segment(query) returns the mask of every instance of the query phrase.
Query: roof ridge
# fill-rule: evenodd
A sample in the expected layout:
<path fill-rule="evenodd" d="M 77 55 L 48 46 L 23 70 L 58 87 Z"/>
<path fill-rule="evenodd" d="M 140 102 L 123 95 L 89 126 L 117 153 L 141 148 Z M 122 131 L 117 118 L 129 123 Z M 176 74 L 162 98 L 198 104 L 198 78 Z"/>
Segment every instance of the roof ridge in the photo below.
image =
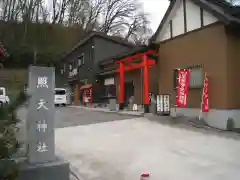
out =
<path fill-rule="evenodd" d="M 221 8 L 225 15 L 229 14 L 227 15 L 232 16 L 232 18 L 238 18 L 240 22 L 240 6 L 235 6 L 225 0 L 204 0 L 208 3 L 210 3 L 214 5 L 215 6 L 219 6 L 217 7 Z M 214 8 L 214 10 L 215 10 L 219 11 L 218 10 Z"/>
<path fill-rule="evenodd" d="M 72 52 L 80 46 L 87 42 L 90 39 L 95 36 L 99 36 L 108 40 L 113 41 L 116 43 L 124 45 L 130 47 L 128 48 L 132 48 L 136 46 L 136 45 L 132 43 L 127 40 L 122 39 L 115 36 L 111 36 L 106 34 L 107 33 L 96 31 L 91 31 L 87 33 L 83 36 L 84 37 L 80 39 L 77 44 L 73 46 L 71 50 L 64 54 L 62 58 L 61 57 L 62 61 L 66 56 Z"/>

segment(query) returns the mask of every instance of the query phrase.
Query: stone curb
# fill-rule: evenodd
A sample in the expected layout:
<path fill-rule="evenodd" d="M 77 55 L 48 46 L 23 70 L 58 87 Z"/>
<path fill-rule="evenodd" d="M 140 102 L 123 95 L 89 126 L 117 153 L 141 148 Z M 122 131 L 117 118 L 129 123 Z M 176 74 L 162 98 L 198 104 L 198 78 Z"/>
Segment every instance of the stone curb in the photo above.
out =
<path fill-rule="evenodd" d="M 111 113 L 121 115 L 123 116 L 126 115 L 137 117 L 143 117 L 144 115 L 144 113 L 143 112 L 139 113 L 132 113 L 127 111 L 123 112 L 119 111 L 112 111 L 107 109 L 103 109 L 91 108 L 79 106 L 67 106 L 70 108 L 76 108 L 89 110 L 98 111 L 96 112 Z"/>

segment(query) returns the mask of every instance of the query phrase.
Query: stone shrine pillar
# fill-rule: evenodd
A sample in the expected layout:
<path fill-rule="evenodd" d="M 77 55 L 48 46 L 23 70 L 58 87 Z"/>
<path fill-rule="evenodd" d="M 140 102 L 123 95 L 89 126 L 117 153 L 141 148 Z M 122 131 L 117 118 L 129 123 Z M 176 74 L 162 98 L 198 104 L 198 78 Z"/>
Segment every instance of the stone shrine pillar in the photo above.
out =
<path fill-rule="evenodd" d="M 30 179 L 41 180 L 69 180 L 69 163 L 62 160 L 55 156 L 54 124 L 54 118 L 55 112 L 54 99 L 55 77 L 55 69 L 52 67 L 43 67 L 31 66 L 29 69 L 29 80 L 28 85 L 30 98 L 28 107 L 27 122 L 27 155 L 28 161 L 21 166 L 20 175 L 19 179 L 22 180 Z"/>

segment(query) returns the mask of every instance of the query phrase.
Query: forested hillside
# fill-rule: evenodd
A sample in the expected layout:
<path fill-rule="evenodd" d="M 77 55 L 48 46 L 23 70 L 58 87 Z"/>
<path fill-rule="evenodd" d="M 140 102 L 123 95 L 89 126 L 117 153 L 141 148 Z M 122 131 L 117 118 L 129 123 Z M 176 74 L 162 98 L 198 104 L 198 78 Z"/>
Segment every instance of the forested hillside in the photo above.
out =
<path fill-rule="evenodd" d="M 10 56 L 5 59 L 3 63 L 4 68 L 27 68 L 29 64 L 37 63 L 38 64 L 50 64 L 55 65 L 56 63 L 64 52 L 69 49 L 80 39 L 83 34 L 83 30 L 79 26 L 73 27 L 66 27 L 60 24 L 36 23 L 28 23 L 28 24 L 12 22 L 8 21 L 9 22 L 0 22 L 0 38 L 4 45 L 7 51 Z"/>
<path fill-rule="evenodd" d="M 144 44 L 152 34 L 151 30 L 149 27 L 148 15 L 143 11 L 142 6 L 139 0 L 2 0 L 0 3 L 0 41 L 2 41 L 10 56 L 5 59 L 3 64 L 5 68 L 18 67 L 24 68 L 33 63 L 42 64 L 50 64 L 55 66 L 63 53 L 69 50 L 73 45 L 77 43 L 84 34 L 90 31 L 100 31 L 110 35 L 119 36 L 129 41 L 135 42 L 137 44 Z"/>

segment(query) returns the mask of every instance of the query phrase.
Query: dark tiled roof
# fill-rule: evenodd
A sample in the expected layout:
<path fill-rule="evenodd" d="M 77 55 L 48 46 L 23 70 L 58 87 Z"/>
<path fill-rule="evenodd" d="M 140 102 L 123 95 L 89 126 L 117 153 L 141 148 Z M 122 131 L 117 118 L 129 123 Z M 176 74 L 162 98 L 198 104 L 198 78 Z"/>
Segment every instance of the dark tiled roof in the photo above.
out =
<path fill-rule="evenodd" d="M 105 33 L 101 32 L 92 31 L 88 33 L 87 33 L 85 37 L 84 38 L 80 40 L 80 42 L 76 45 L 68 52 L 62 57 L 62 60 L 69 54 L 79 47 L 85 43 L 93 37 L 96 36 L 101 37 L 107 40 L 112 41 L 116 43 L 124 45 L 128 47 L 132 47 L 136 46 L 134 44 L 129 42 L 126 40 L 119 37 L 106 35 Z"/>
<path fill-rule="evenodd" d="M 224 0 L 192 0 L 193 2 L 205 10 L 211 13 L 215 16 L 221 21 L 226 24 L 234 23 L 235 24 L 239 24 L 240 26 L 240 7 L 238 6 L 234 6 Z M 159 26 L 153 36 L 151 37 L 150 42 L 152 42 L 156 40 L 157 36 L 160 32 L 163 27 L 177 0 L 170 0 L 170 4 Z"/>

